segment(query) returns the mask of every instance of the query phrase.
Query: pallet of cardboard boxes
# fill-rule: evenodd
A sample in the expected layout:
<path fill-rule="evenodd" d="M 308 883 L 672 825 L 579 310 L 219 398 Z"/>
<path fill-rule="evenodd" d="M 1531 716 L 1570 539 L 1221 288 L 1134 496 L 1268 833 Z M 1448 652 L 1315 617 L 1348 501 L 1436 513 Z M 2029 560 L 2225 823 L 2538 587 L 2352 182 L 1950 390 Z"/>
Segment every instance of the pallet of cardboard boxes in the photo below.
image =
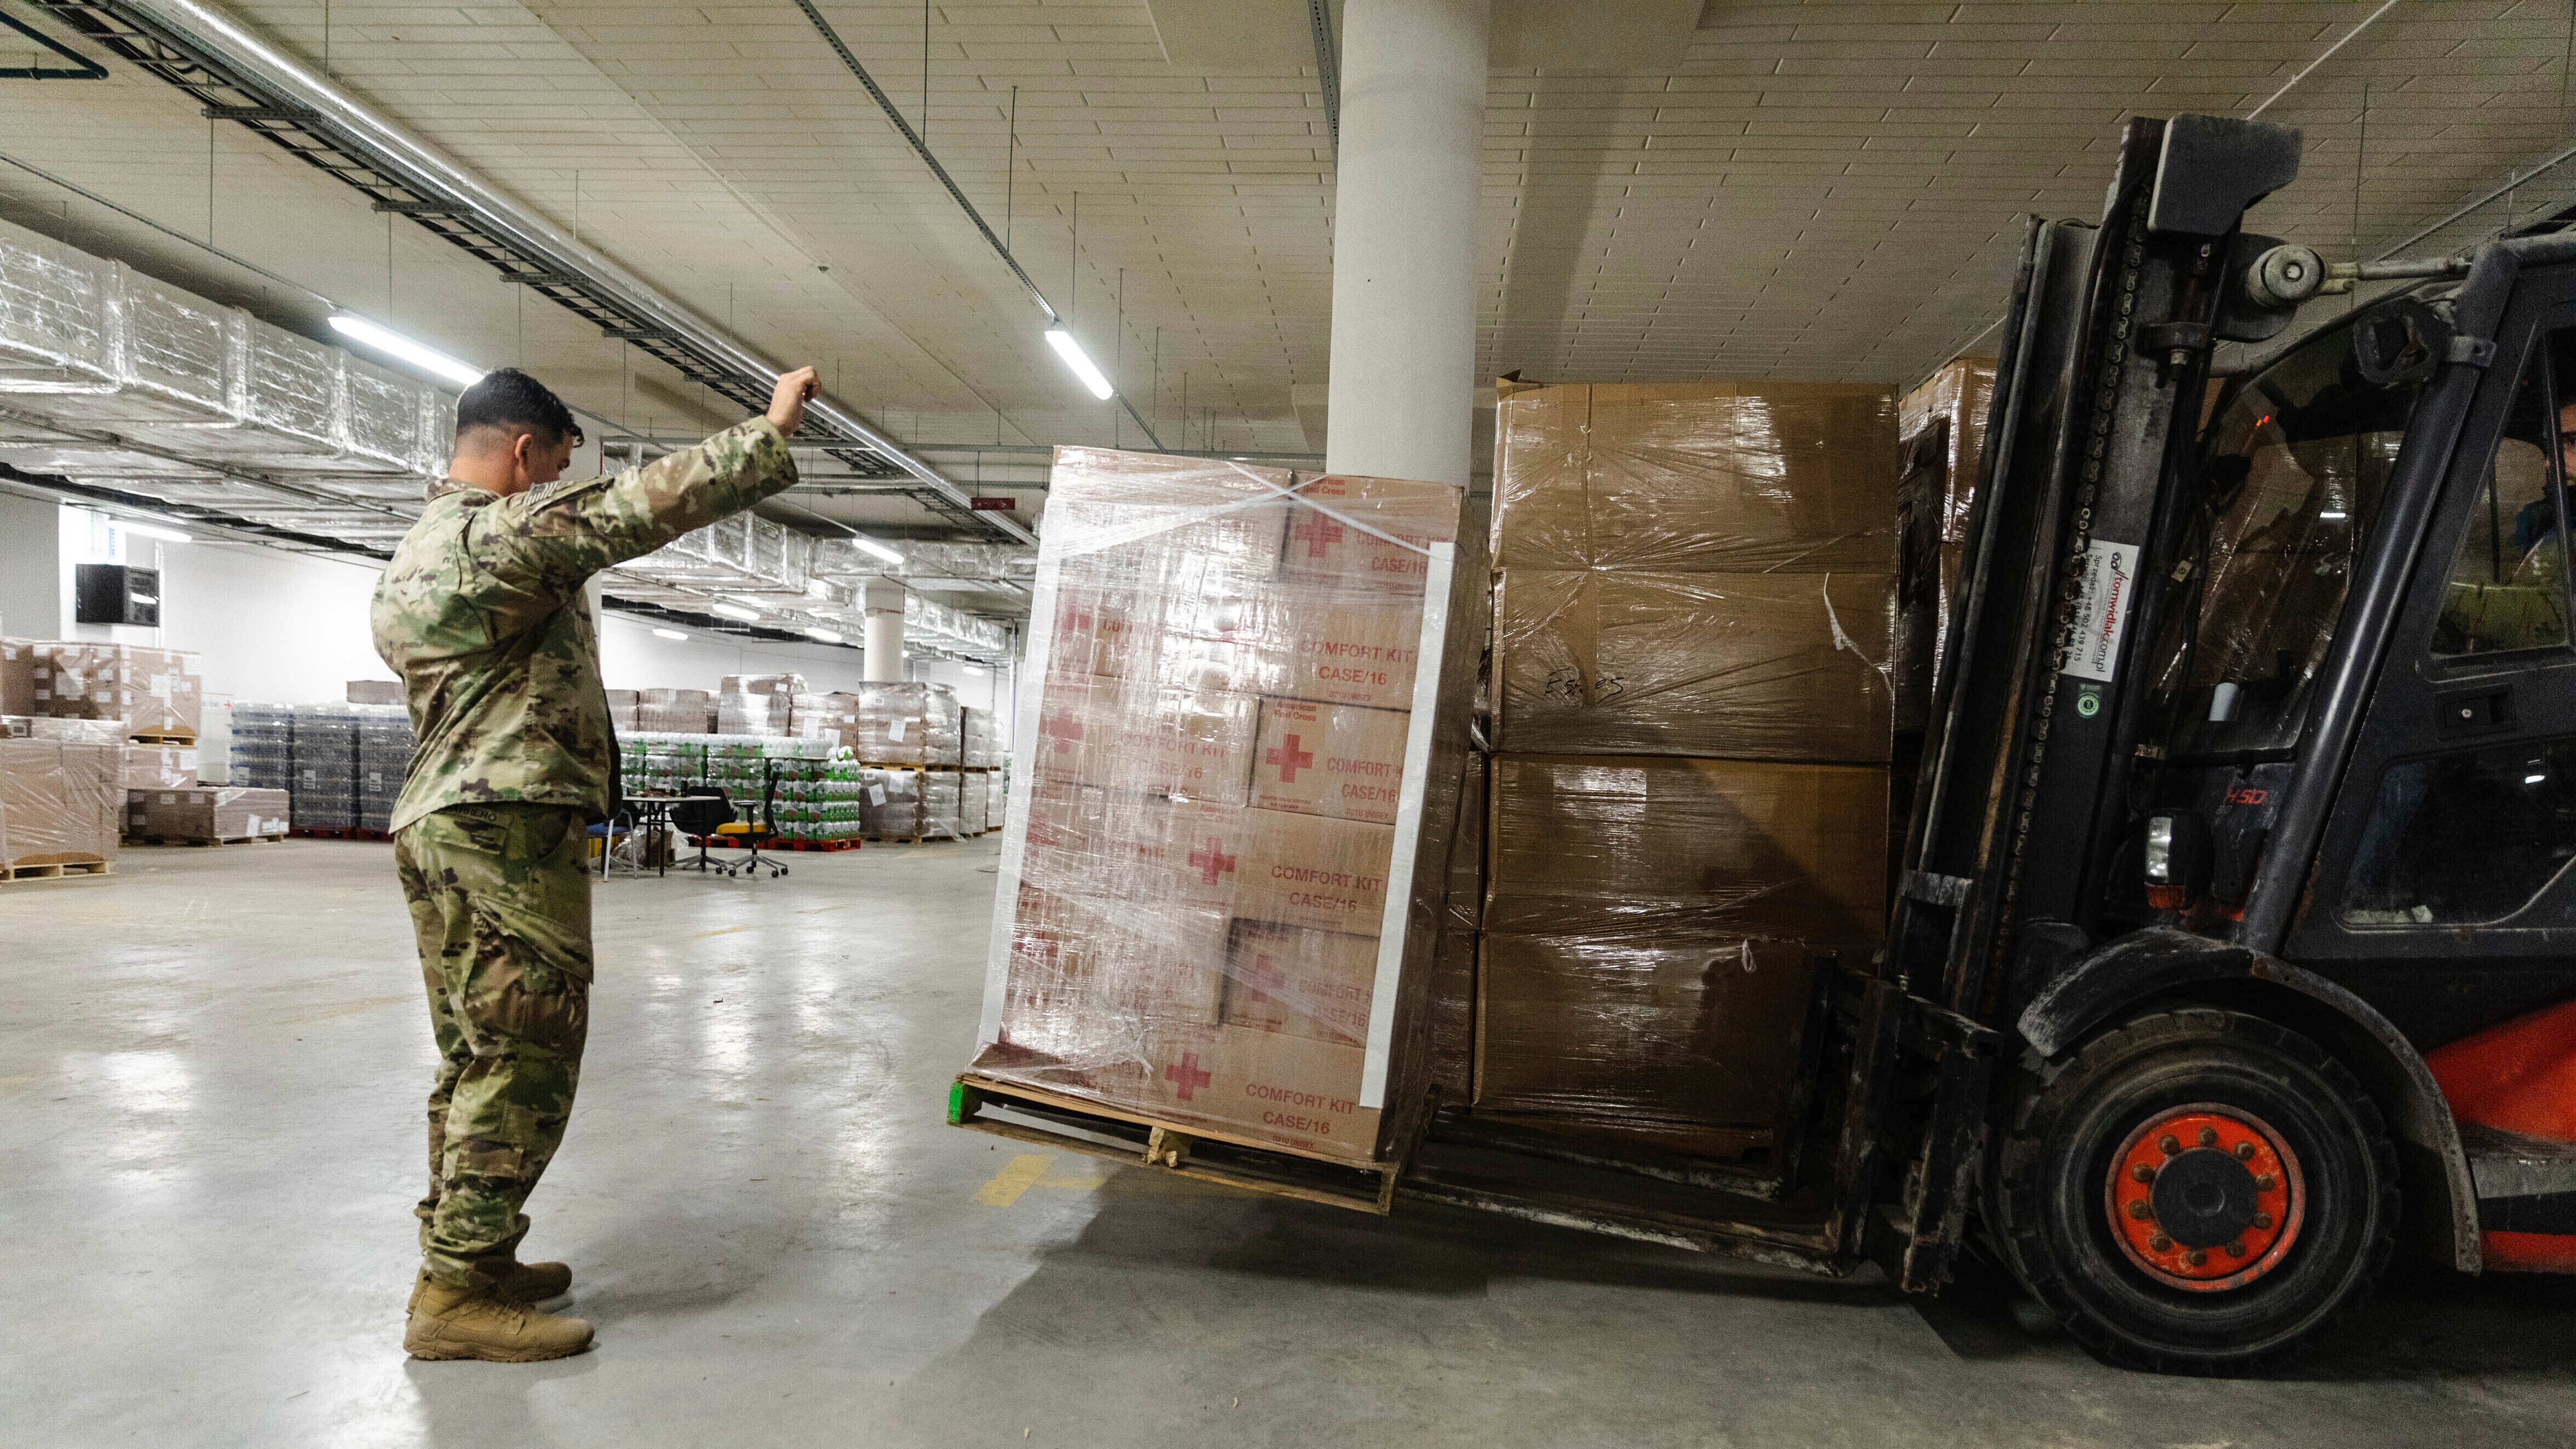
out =
<path fill-rule="evenodd" d="M 1070 448 L 1058 450 L 1040 554 L 979 1046 L 952 1096 L 951 1119 L 970 1127 L 1382 1212 L 1433 1101 L 1431 979 L 1441 937 L 1484 607 L 1484 550 L 1460 487 L 1395 480 L 1302 475 L 1219 462 Z"/>
<path fill-rule="evenodd" d="M 1887 388 L 1832 384 L 1528 385 L 1501 384 L 1494 536 L 1493 761 L 1473 1015 L 1472 1114 L 1487 1123 L 1608 1149 L 1742 1164 L 1783 1148 L 1785 1090 L 1820 972 L 1838 960 L 1866 961 L 1882 934 L 1892 693 L 1888 673 L 1894 592 L 1896 401 Z"/>
<path fill-rule="evenodd" d="M 118 642 L 0 640 L 0 881 L 108 874 L 118 845 L 128 789 L 182 790 L 196 786 L 203 689 L 199 658 L 193 653 Z"/>

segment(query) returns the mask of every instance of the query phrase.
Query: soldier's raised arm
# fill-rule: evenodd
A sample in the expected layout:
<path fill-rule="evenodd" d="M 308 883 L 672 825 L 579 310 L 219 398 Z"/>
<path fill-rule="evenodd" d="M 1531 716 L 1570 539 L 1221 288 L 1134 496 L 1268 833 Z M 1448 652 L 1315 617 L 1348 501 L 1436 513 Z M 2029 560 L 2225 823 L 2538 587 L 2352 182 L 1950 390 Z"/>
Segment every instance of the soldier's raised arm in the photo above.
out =
<path fill-rule="evenodd" d="M 572 485 L 508 497 L 475 521 L 476 550 L 485 566 L 540 595 L 563 598 L 601 570 L 645 554 L 791 487 L 798 477 L 786 440 L 800 426 L 805 404 L 818 388 L 815 368 L 803 367 L 778 377 L 767 412 L 646 465 Z"/>

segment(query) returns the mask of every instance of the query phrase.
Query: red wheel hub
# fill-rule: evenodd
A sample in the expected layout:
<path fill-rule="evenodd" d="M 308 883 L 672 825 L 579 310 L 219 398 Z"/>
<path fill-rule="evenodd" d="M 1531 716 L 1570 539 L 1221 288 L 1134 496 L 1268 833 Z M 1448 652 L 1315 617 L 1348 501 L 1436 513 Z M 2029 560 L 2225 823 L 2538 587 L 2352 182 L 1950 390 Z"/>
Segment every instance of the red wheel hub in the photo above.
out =
<path fill-rule="evenodd" d="M 2305 1194 L 2297 1155 L 2267 1123 L 2240 1108 L 2205 1102 L 2161 1111 L 2133 1130 L 2113 1157 L 2105 1187 L 2105 1204 L 2114 1237 L 2131 1262 L 2162 1285 L 2197 1292 L 2217 1292 L 2244 1286 L 2276 1267 L 2296 1241 L 2304 1218 Z"/>

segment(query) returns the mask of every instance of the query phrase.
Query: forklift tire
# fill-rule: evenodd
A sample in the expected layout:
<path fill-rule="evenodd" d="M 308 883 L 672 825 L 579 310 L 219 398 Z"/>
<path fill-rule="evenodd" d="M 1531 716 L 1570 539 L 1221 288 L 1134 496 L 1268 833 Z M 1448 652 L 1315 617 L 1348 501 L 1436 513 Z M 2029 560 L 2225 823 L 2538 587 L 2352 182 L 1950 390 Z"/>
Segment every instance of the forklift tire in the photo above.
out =
<path fill-rule="evenodd" d="M 2252 1015 L 2193 1006 L 2141 1015 L 2035 1072 L 2024 1090 L 1988 1196 L 1993 1235 L 2016 1276 L 2095 1356 L 2114 1365 L 2164 1373 L 2222 1375 L 2254 1372 L 2297 1354 L 2364 1302 L 2391 1253 L 2401 1203 L 2396 1158 L 2380 1112 L 2349 1071 L 2306 1038 Z"/>

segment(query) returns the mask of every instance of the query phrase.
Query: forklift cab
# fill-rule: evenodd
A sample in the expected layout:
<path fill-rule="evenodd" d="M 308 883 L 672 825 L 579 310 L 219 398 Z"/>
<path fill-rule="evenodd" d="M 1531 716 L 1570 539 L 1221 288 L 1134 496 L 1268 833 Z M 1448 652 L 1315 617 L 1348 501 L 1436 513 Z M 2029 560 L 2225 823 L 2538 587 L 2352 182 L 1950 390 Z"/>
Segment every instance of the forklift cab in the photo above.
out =
<path fill-rule="evenodd" d="M 2313 251 L 2242 230 L 2245 208 L 2297 174 L 2298 136 L 2259 124 L 2188 117 L 2133 124 L 2101 224 L 2034 223 L 2019 278 L 1882 971 L 1847 1012 L 1856 1063 L 1842 1129 L 1845 1165 L 1864 1125 L 1908 1146 L 1879 1174 L 1867 1248 L 1909 1288 L 1934 1288 L 1972 1231 L 2084 1343 L 2109 1361 L 2175 1372 L 2246 1372 L 2296 1352 L 2357 1306 L 2410 1225 L 2418 1246 L 2454 1268 L 2576 1270 L 2576 822 L 2576 638 L 2570 635 L 2570 456 L 2576 437 L 2576 237 L 2510 238 L 2430 263 L 2342 263 L 2333 289 Z M 2355 309 L 2293 325 L 2308 300 L 2379 278 L 2412 283 Z M 1875 1022 L 1893 1015 L 1898 1082 L 1870 1079 Z M 2290 337 L 2240 368 L 2215 367 L 2215 341 L 2263 342 Z"/>

